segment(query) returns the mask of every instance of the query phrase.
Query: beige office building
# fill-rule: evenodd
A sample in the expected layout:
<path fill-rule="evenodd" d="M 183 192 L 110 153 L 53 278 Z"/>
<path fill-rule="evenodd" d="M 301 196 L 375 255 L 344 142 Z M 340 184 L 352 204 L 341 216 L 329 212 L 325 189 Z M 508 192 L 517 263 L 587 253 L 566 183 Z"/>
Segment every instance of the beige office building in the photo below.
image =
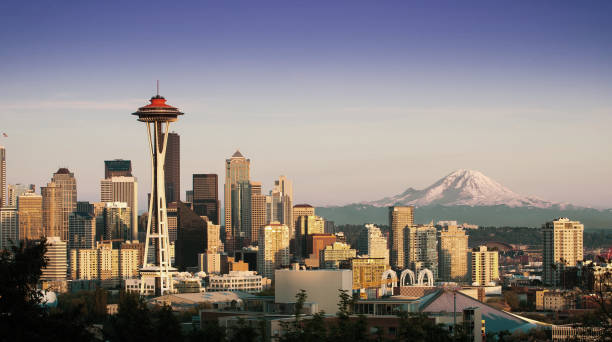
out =
<path fill-rule="evenodd" d="M 221 256 L 218 252 L 208 251 L 207 252 L 198 254 L 198 268 L 200 272 L 204 272 L 207 274 L 219 274 L 221 271 Z"/>
<path fill-rule="evenodd" d="M 577 221 L 572 221 L 567 218 L 559 218 L 546 223 L 542 226 L 543 248 L 543 283 L 549 285 L 555 285 L 559 284 L 561 271 L 563 268 L 575 266 L 578 261 L 583 261 L 583 237 L 584 225 Z"/>
<path fill-rule="evenodd" d="M 128 204 L 126 205 L 130 208 L 131 214 L 131 229 L 129 239 L 134 240 L 138 239 L 138 183 L 136 177 L 129 177 L 122 176 L 118 177 L 113 177 L 100 180 L 101 188 L 101 202 L 123 202 Z"/>
<path fill-rule="evenodd" d="M 499 267 L 498 262 L 499 258 L 499 254 L 497 250 L 488 250 L 486 246 L 481 246 L 473 249 L 469 254 L 468 258 L 470 261 L 470 272 L 472 281 L 472 285 L 483 286 L 487 286 L 499 279 Z"/>
<path fill-rule="evenodd" d="M 41 187 L 42 203 L 43 234 L 48 237 L 59 236 L 61 232 L 62 216 L 61 188 L 55 182 L 49 182 L 46 187 Z"/>
<path fill-rule="evenodd" d="M 255 244 L 258 243 L 259 233 L 262 227 L 266 226 L 266 196 L 262 194 L 262 186 L 260 182 L 251 182 L 251 244 Z"/>
<path fill-rule="evenodd" d="M 42 196 L 32 193 L 26 193 L 17 197 L 17 206 L 19 218 L 19 233 L 20 239 L 31 240 L 39 239 L 43 234 L 42 207 Z"/>
<path fill-rule="evenodd" d="M 391 249 L 390 254 L 390 262 L 392 266 L 401 269 L 405 268 L 404 243 L 404 228 L 414 225 L 414 206 L 394 206 L 389 208 L 390 244 Z"/>
<path fill-rule="evenodd" d="M 294 227 L 297 227 L 297 220 L 298 220 L 300 216 L 314 216 L 315 214 L 315 208 L 308 204 L 299 204 L 293 206 Z"/>
<path fill-rule="evenodd" d="M 68 242 L 69 221 L 69 217 L 72 212 L 76 211 L 77 193 L 77 189 L 76 180 L 73 173 L 72 173 L 66 168 L 60 168 L 57 172 L 53 174 L 52 181 L 54 183 L 60 188 L 59 192 L 60 200 L 60 210 L 61 214 L 60 219 L 61 224 L 58 236 L 64 241 Z"/>
<path fill-rule="evenodd" d="M 206 225 L 207 233 L 206 237 L 207 241 L 207 251 L 216 252 L 214 253 L 223 252 L 224 248 L 223 244 L 220 239 L 220 225 L 216 225 L 211 221 L 206 221 Z"/>
<path fill-rule="evenodd" d="M 111 243 L 98 243 L 97 248 L 83 249 L 70 249 L 70 273 L 73 280 L 81 279 L 88 280 L 97 280 L 102 281 L 102 286 L 115 286 L 119 284 L 121 280 L 137 277 L 139 266 L 139 250 L 130 248 L 113 249 Z"/>
<path fill-rule="evenodd" d="M 7 205 L 4 206 L 13 207 L 17 207 L 18 197 L 27 194 L 33 194 L 35 188 L 33 184 L 28 185 L 20 184 L 13 184 L 8 186 Z"/>
<path fill-rule="evenodd" d="M 288 266 L 290 262 L 289 243 L 289 226 L 275 222 L 273 222 L 263 227 L 261 231 L 260 230 L 257 258 L 257 265 L 258 273 L 265 277 L 274 280 L 274 271 L 278 268 L 284 266 Z"/>
<path fill-rule="evenodd" d="M 41 281 L 56 280 L 65 280 L 67 275 L 67 244 L 58 237 L 47 237 L 47 251 L 45 255 L 47 259 L 47 265 L 42 270 L 42 274 L 40 278 Z"/>
<path fill-rule="evenodd" d="M 339 268 L 340 262 L 356 257 L 356 250 L 351 248 L 351 246 L 345 243 L 339 242 L 335 242 L 331 245 L 328 245 L 323 249 L 319 251 L 320 255 L 320 259 L 319 264 L 321 268 Z"/>
<path fill-rule="evenodd" d="M 449 226 L 444 230 L 439 232 L 438 251 L 438 276 L 441 281 L 446 281 L 465 282 L 469 280 L 467 259 L 468 245 L 468 237 L 463 230 L 455 226 Z"/>

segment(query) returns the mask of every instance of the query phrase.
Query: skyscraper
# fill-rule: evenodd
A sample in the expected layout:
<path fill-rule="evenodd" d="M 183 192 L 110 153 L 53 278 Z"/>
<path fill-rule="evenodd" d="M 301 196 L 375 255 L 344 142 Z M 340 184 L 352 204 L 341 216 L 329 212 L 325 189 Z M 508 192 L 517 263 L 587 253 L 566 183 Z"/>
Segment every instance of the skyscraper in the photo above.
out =
<path fill-rule="evenodd" d="M 72 173 L 66 168 L 60 168 L 57 172 L 53 174 L 52 181 L 60 187 L 61 211 L 61 222 L 60 231 L 58 236 L 64 241 L 68 241 L 69 217 L 72 212 L 76 211 L 77 193 L 77 189 L 76 180 L 73 173 Z"/>
<path fill-rule="evenodd" d="M 17 206 L 19 218 L 19 235 L 21 240 L 35 240 L 40 238 L 43 234 L 42 207 L 42 196 L 34 193 L 26 193 L 17 197 Z"/>
<path fill-rule="evenodd" d="M 12 185 L 8 185 L 7 198 L 7 202 L 6 206 L 13 207 L 17 207 L 17 198 L 22 195 L 28 193 L 35 193 L 35 186 L 32 184 L 28 185 L 20 184 L 14 184 Z"/>
<path fill-rule="evenodd" d="M 267 200 L 267 222 L 279 222 L 288 226 L 290 230 L 290 239 L 294 238 L 294 231 L 293 208 L 292 204 L 293 198 L 293 193 L 292 182 L 286 179 L 286 177 L 281 175 L 278 180 L 275 180 L 274 187 Z"/>
<path fill-rule="evenodd" d="M 499 269 L 498 262 L 499 256 L 497 250 L 488 250 L 486 246 L 480 246 L 475 248 L 469 253 L 468 258 L 470 262 L 470 272 L 472 281 L 472 285 L 487 286 L 492 282 L 499 279 Z"/>
<path fill-rule="evenodd" d="M 133 229 L 132 224 L 132 212 L 127 203 L 123 202 L 106 202 L 104 210 L 104 238 L 107 240 L 116 239 L 120 239 L 124 241 L 131 239 Z"/>
<path fill-rule="evenodd" d="M 389 265 L 389 252 L 387 239 L 383 235 L 380 229 L 373 224 L 366 224 L 364 229 L 360 233 L 358 244 L 358 250 L 361 255 L 366 255 L 370 258 L 384 258 L 386 265 Z"/>
<path fill-rule="evenodd" d="M 68 249 L 80 249 L 84 248 L 89 249 L 95 247 L 96 221 L 93 216 L 86 212 L 80 212 L 76 211 L 71 214 L 69 220 L 69 232 Z"/>
<path fill-rule="evenodd" d="M 47 237 L 47 251 L 45 255 L 47 259 L 47 265 L 41 270 L 42 272 L 40 279 L 41 281 L 52 280 L 65 280 L 67 275 L 67 244 L 58 237 Z"/>
<path fill-rule="evenodd" d="M 113 160 L 107 160 L 103 163 L 105 163 L 105 169 L 104 178 L 106 179 L 114 177 L 132 177 L 132 168 L 130 160 L 115 159 Z"/>
<path fill-rule="evenodd" d="M 445 281 L 464 282 L 468 280 L 467 251 L 468 253 L 468 237 L 463 230 L 454 225 L 450 225 L 444 230 L 439 232 L 438 253 L 438 276 L 441 281 Z"/>
<path fill-rule="evenodd" d="M 0 145 L 0 208 L 5 206 L 7 204 L 6 191 L 6 151 L 4 147 Z"/>
<path fill-rule="evenodd" d="M 5 249 L 9 249 L 13 246 L 18 246 L 20 237 L 19 234 L 19 219 L 17 209 L 13 207 L 2 207 L 0 210 L 0 250 Z"/>
<path fill-rule="evenodd" d="M 294 206 L 293 207 L 293 211 L 294 227 L 297 227 L 297 221 L 300 216 L 314 216 L 315 214 L 315 208 L 308 204 L 299 204 Z"/>
<path fill-rule="evenodd" d="M 218 174 L 193 174 L 193 196 L 192 203 L 193 209 L 198 215 L 207 217 L 209 221 L 218 225 L 220 217 L 220 207 L 218 197 Z"/>
<path fill-rule="evenodd" d="M 175 263 L 176 267 L 183 269 L 187 267 L 193 267 L 198 265 L 198 254 L 206 252 L 207 246 L 207 234 L 208 232 L 206 220 L 196 213 L 183 203 L 177 201 L 177 222 L 178 228 L 177 237 L 175 245 Z"/>
<path fill-rule="evenodd" d="M 62 200 L 61 189 L 55 182 L 49 182 L 46 187 L 41 187 L 42 203 L 43 236 L 52 237 L 57 237 L 61 234 L 62 218 Z"/>
<path fill-rule="evenodd" d="M 103 179 L 100 181 L 101 187 L 101 202 L 125 202 L 130 209 L 132 217 L 130 226 L 131 230 L 127 239 L 132 240 L 138 240 L 138 185 L 136 177 L 126 176 L 114 176 L 112 177 Z"/>
<path fill-rule="evenodd" d="M 438 261 L 437 238 L 437 230 L 432 223 L 428 225 L 417 225 L 409 226 L 404 229 L 404 245 L 405 267 L 411 268 L 415 273 L 422 269 L 430 269 L 434 275 L 434 279 L 438 274 Z"/>
<path fill-rule="evenodd" d="M 237 150 L 230 159 L 226 159 L 226 173 L 224 193 L 225 211 L 225 220 L 226 238 L 225 245 L 228 252 L 232 252 L 237 249 L 250 242 L 251 224 L 251 199 L 250 176 L 250 160 L 246 158 Z"/>
<path fill-rule="evenodd" d="M 274 270 L 280 267 L 289 265 L 290 260 L 289 245 L 289 229 L 287 225 L 276 223 L 271 223 L 263 227 L 259 235 L 257 269 L 258 273 L 265 277 L 274 280 Z"/>
<path fill-rule="evenodd" d="M 414 225 L 414 206 L 394 206 L 389 208 L 390 244 L 391 248 L 390 261 L 392 266 L 398 269 L 402 269 L 405 267 L 404 246 L 404 228 Z"/>
<path fill-rule="evenodd" d="M 307 246 L 308 236 L 315 234 L 323 234 L 324 232 L 325 223 L 324 219 L 318 216 L 314 215 L 308 216 L 299 216 L 294 230 L 295 230 L 293 241 L 294 241 L 294 252 L 296 256 L 304 258 L 308 257 Z"/>
<path fill-rule="evenodd" d="M 575 266 L 577 262 L 583 260 L 583 237 L 584 225 L 577 221 L 572 221 L 567 218 L 558 218 L 554 220 L 546 223 L 542 226 L 543 248 L 543 280 L 544 284 L 553 285 L 558 285 L 563 268 Z"/>
<path fill-rule="evenodd" d="M 251 244 L 255 244 L 258 243 L 258 239 L 259 233 L 262 227 L 267 223 L 266 218 L 266 196 L 262 194 L 262 187 L 260 182 L 251 182 Z"/>
<path fill-rule="evenodd" d="M 167 134 L 168 138 L 164 165 L 165 185 L 166 203 L 171 203 L 180 200 L 180 135 L 174 132 L 172 132 Z M 164 136 L 160 132 L 159 139 L 160 143 L 164 144 Z"/>

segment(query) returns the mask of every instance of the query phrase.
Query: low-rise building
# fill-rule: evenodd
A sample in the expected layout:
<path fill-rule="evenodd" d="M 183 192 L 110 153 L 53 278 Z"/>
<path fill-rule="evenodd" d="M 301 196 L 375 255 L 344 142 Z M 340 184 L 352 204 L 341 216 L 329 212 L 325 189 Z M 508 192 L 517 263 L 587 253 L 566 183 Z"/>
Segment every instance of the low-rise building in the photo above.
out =
<path fill-rule="evenodd" d="M 297 270 L 284 269 L 275 271 L 275 303 L 294 303 L 296 294 L 301 290 L 305 290 L 308 297 L 308 302 L 317 303 L 318 309 L 330 313 L 336 313 L 339 297 L 339 290 L 346 291 L 350 294 L 352 290 L 352 271 L 343 269 L 337 270 L 331 269 L 309 270 Z"/>
<path fill-rule="evenodd" d="M 351 246 L 345 243 L 340 242 L 336 242 L 331 245 L 327 246 L 322 250 L 320 250 L 320 259 L 319 266 L 322 268 L 338 268 L 340 263 L 341 262 L 356 257 L 356 250 L 351 248 Z"/>
<path fill-rule="evenodd" d="M 227 291 L 235 292 L 237 291 L 241 291 L 249 293 L 258 293 L 262 291 L 264 287 L 263 285 L 262 276 L 253 271 L 230 271 L 229 274 L 217 275 L 213 275 L 209 276 L 206 290 L 210 292 Z"/>

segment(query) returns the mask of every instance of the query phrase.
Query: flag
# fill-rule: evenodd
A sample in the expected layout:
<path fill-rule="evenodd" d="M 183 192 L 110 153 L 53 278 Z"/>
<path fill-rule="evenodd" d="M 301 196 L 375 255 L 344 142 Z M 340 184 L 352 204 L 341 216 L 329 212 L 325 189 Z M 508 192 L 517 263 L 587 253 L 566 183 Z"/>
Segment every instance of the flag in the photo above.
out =
<path fill-rule="evenodd" d="M 5 133 L 2 133 L 3 137 L 7 137 L 9 136 Z"/>

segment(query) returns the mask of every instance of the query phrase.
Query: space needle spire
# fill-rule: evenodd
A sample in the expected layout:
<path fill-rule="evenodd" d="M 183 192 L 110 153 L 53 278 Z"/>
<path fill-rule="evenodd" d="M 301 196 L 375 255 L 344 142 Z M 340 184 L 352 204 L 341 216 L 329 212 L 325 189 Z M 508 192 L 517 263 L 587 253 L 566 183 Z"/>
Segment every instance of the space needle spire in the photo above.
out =
<path fill-rule="evenodd" d="M 166 99 L 159 95 L 159 89 L 157 95 L 152 97 L 149 104 L 140 108 L 132 114 L 138 116 L 138 121 L 146 123 L 149 146 L 151 154 L 152 176 L 152 185 L 149 204 L 144 259 L 140 273 L 141 277 L 140 290 L 141 295 L 148 293 L 146 286 L 146 280 L 155 279 L 155 295 L 158 296 L 173 292 L 172 275 L 178 271 L 171 264 L 169 245 L 167 211 L 164 178 L 164 166 L 168 134 L 170 123 L 178 120 L 178 116 L 183 115 L 178 108 L 166 104 Z M 149 248 L 154 250 L 154 258 L 149 258 Z"/>

